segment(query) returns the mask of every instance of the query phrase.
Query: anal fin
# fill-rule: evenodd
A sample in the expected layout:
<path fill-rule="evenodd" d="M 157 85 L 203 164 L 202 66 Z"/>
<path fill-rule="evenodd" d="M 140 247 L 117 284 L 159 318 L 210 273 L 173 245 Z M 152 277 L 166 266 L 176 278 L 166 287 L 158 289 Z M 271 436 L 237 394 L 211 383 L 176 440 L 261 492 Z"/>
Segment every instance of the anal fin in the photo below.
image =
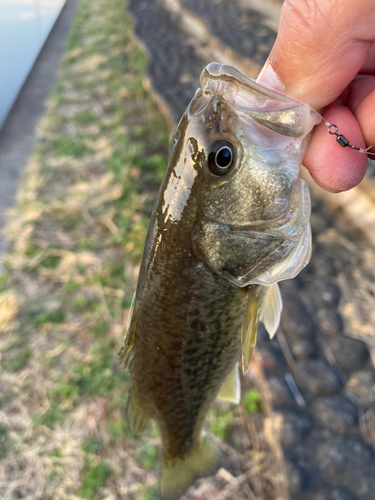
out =
<path fill-rule="evenodd" d="M 120 363 L 123 363 L 125 369 L 129 368 L 130 362 L 133 356 L 133 350 L 136 332 L 137 320 L 137 315 L 135 311 L 135 294 L 134 294 L 131 305 L 128 317 L 127 326 L 125 335 L 123 345 L 119 353 L 120 358 Z"/>
<path fill-rule="evenodd" d="M 224 382 L 218 394 L 217 399 L 230 402 L 235 404 L 239 404 L 241 395 L 241 391 L 239 373 L 238 365 L 237 362 L 234 368 Z"/>
<path fill-rule="evenodd" d="M 149 423 L 150 419 L 145 413 L 137 401 L 132 392 L 130 392 L 128 400 L 126 413 L 127 415 L 127 419 L 131 432 L 136 433 L 134 434 L 139 434 L 145 431 Z"/>

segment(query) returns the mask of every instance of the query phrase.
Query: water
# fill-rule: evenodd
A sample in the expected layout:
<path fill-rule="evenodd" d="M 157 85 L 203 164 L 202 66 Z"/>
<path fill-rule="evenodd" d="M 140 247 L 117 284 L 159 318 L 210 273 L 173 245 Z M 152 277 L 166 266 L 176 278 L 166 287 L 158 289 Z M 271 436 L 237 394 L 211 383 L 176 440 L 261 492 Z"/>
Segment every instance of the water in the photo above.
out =
<path fill-rule="evenodd" d="M 3 123 L 34 63 L 50 31 L 66 0 L 0 0 L 0 128 Z"/>

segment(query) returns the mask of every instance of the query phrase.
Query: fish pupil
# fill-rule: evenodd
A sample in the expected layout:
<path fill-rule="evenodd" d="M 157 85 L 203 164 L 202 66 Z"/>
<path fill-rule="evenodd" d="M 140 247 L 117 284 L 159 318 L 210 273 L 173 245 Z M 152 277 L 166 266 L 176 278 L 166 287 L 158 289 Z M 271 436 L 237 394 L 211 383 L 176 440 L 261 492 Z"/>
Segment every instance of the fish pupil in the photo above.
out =
<path fill-rule="evenodd" d="M 208 166 L 210 170 L 214 175 L 218 176 L 222 176 L 228 173 L 231 169 L 234 163 L 234 148 L 232 144 L 228 141 L 217 141 L 213 143 L 210 149 L 211 151 L 208 155 Z"/>
<path fill-rule="evenodd" d="M 216 154 L 216 161 L 217 165 L 221 168 L 225 168 L 229 166 L 231 162 L 232 158 L 232 156 L 231 152 L 228 148 L 224 147 Z"/>

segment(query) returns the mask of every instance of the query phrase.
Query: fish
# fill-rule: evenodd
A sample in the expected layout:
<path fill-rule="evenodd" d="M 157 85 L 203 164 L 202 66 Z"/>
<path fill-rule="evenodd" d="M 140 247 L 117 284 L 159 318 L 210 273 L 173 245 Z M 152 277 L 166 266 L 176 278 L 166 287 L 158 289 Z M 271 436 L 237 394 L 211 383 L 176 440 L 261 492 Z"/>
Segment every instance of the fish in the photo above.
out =
<path fill-rule="evenodd" d="M 154 206 L 146 239 L 137 286 L 120 355 L 130 374 L 131 385 L 126 415 L 132 432 L 141 433 L 146 429 L 151 419 L 155 421 L 162 440 L 162 453 L 160 479 L 160 499 L 177 500 L 196 479 L 215 473 L 220 465 L 219 445 L 203 430 L 209 409 L 217 398 L 235 403 L 240 401 L 238 362 L 241 356 L 243 372 L 247 372 L 256 340 L 258 324 L 261 320 L 272 338 L 278 328 L 282 303 L 278 282 L 295 276 L 309 261 L 311 250 L 310 212 L 311 207 L 308 187 L 298 175 L 311 130 L 318 120 L 308 105 L 262 87 L 230 66 L 212 62 L 202 72 L 199 87 L 180 121 L 172 138 L 169 163 Z"/>

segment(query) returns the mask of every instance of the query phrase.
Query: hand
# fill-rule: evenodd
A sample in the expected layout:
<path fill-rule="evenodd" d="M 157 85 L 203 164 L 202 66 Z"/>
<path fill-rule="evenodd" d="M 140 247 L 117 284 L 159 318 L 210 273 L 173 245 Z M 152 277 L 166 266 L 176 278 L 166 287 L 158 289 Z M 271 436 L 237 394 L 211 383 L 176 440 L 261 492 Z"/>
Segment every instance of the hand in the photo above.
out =
<path fill-rule="evenodd" d="M 257 81 L 280 90 L 320 111 L 325 108 L 323 115 L 327 122 L 338 125 L 339 133 L 345 136 L 351 144 L 363 148 L 374 146 L 371 151 L 375 152 L 375 75 L 375 36 L 375 11 L 374 0 L 291 0 L 286 0 L 282 8 L 278 36 L 266 64 Z M 327 131 L 323 120 L 315 129 L 304 159 L 303 163 L 317 183 L 328 191 L 338 192 L 350 189 L 359 183 L 365 174 L 367 163 L 367 156 L 349 148 L 342 148 Z"/>

